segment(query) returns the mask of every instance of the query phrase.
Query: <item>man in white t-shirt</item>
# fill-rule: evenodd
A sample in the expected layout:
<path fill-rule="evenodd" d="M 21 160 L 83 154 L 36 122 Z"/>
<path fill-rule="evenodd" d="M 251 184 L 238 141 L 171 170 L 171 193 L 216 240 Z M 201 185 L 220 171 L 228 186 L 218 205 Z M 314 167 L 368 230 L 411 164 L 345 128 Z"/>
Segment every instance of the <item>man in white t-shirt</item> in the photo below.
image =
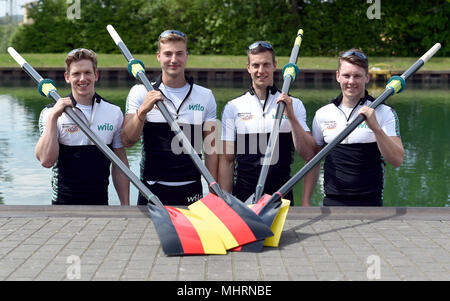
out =
<path fill-rule="evenodd" d="M 249 45 L 247 68 L 252 80 L 252 84 L 249 90 L 242 95 L 228 102 L 223 110 L 222 119 L 222 137 L 223 153 L 220 158 L 219 165 L 219 183 L 224 190 L 231 192 L 239 199 L 244 201 L 254 193 L 262 166 L 262 162 L 274 123 L 278 103 L 283 101 L 286 105 L 280 126 L 279 141 L 274 150 L 273 164 L 270 166 L 264 188 L 264 193 L 271 194 L 275 192 L 290 179 L 291 173 L 290 166 L 293 161 L 294 150 L 306 161 L 310 160 L 315 153 L 315 142 L 306 123 L 306 113 L 305 108 L 301 100 L 280 92 L 274 85 L 273 75 L 276 70 L 275 54 L 272 45 L 264 41 L 259 41 Z M 294 203 L 292 191 L 284 197 Z"/>
<path fill-rule="evenodd" d="M 72 107 L 77 114 L 104 143 L 110 146 L 115 154 L 128 166 L 128 162 L 125 150 L 120 139 L 123 117 L 120 107 L 108 102 L 95 92 L 95 83 L 98 79 L 97 59 L 95 53 L 88 49 L 81 48 L 70 51 L 65 60 L 66 71 L 65 76 L 66 82 L 71 85 L 71 92 L 68 97 L 62 98 L 55 103 L 48 106 L 41 112 L 39 123 L 41 135 L 35 149 L 36 157 L 46 169 L 52 167 L 53 174 L 52 181 L 52 204 L 63 205 L 108 205 L 108 188 L 111 162 L 88 138 L 64 111 L 65 106 Z M 129 205 L 129 180 L 120 170 L 113 165 L 111 171 L 112 179 L 118 195 L 121 205 Z"/>
<path fill-rule="evenodd" d="M 204 150 L 206 166 L 213 176 L 217 178 L 218 155 L 215 149 L 216 105 L 215 99 L 211 91 L 194 83 L 192 79 L 185 76 L 185 67 L 188 59 L 187 38 L 185 34 L 176 30 L 166 30 L 159 36 L 157 58 L 160 63 L 162 71 L 161 76 L 152 83 L 155 90 L 148 92 L 143 85 L 136 85 L 132 87 L 127 98 L 126 115 L 124 121 L 124 127 L 121 135 L 123 144 L 128 148 L 133 145 L 142 137 L 141 179 L 158 198 L 166 205 L 189 205 L 204 196 L 199 172 L 189 155 L 184 153 L 169 125 L 155 105 L 157 101 L 163 101 L 168 110 L 191 142 L 197 153 L 201 156 L 202 148 L 202 141 L 205 140 Z M 149 201 L 139 193 L 138 205 L 145 205 Z"/>
<path fill-rule="evenodd" d="M 340 54 L 338 60 L 338 69 L 336 73 L 336 78 L 341 88 L 341 94 L 316 112 L 312 127 L 313 135 L 318 145 L 322 148 L 329 143 L 350 123 L 360 114 L 365 115 L 366 120 L 361 124 L 328 154 L 324 163 L 324 185 L 325 197 L 323 201 L 323 206 L 382 206 L 382 194 L 384 186 L 384 169 L 385 161 L 396 167 L 400 166 L 403 160 L 404 152 L 399 130 L 399 122 L 395 111 L 390 107 L 384 104 L 378 106 L 376 110 L 368 107 L 374 100 L 364 88 L 371 78 L 368 72 L 368 60 L 365 54 L 357 49 L 351 49 Z M 311 171 L 314 180 L 305 188 L 310 199 L 320 171 L 320 163 Z"/>

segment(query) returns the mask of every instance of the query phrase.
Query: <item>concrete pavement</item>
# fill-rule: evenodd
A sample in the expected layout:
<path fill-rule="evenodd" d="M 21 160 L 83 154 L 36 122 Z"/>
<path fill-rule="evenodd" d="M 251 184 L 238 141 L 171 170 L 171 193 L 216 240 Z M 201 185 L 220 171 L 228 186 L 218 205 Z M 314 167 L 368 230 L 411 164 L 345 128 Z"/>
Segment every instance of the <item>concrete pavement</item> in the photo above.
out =
<path fill-rule="evenodd" d="M 167 257 L 162 251 L 155 229 L 145 207 L 93 206 L 13 206 L 1 205 L 0 210 L 0 280 L 180 280 L 211 280 L 215 281 L 236 280 L 261 280 L 265 281 L 298 280 L 450 280 L 450 208 L 396 208 L 392 207 L 372 208 L 354 208 L 294 207 L 290 209 L 279 248 L 266 248 L 260 253 L 229 252 L 225 255 Z"/>

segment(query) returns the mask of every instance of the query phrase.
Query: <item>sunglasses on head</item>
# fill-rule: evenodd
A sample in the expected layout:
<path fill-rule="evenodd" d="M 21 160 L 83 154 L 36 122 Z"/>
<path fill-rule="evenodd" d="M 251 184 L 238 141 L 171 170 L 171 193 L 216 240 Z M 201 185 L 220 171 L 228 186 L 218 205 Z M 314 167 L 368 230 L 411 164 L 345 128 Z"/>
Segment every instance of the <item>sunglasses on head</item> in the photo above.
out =
<path fill-rule="evenodd" d="M 259 41 L 252 43 L 248 48 L 248 50 L 252 50 L 257 48 L 257 47 L 261 46 L 267 49 L 272 50 L 273 50 L 273 48 L 271 44 L 267 42 L 263 41 Z"/>
<path fill-rule="evenodd" d="M 186 37 L 184 33 L 180 31 L 176 30 L 166 30 L 160 34 L 159 39 L 164 38 L 172 34 L 176 35 L 180 37 L 184 38 Z"/>
<path fill-rule="evenodd" d="M 341 57 L 343 58 L 353 55 L 358 57 L 366 61 L 367 61 L 367 57 L 361 52 L 360 51 L 350 50 L 352 51 L 348 51 L 342 54 Z"/>

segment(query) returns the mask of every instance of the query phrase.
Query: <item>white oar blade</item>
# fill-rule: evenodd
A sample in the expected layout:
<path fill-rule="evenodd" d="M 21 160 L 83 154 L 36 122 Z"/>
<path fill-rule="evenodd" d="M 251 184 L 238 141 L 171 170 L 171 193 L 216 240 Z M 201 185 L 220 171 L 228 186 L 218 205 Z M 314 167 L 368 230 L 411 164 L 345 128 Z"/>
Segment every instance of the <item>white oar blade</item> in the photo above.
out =
<path fill-rule="evenodd" d="M 22 68 L 23 66 L 26 62 L 24 58 L 12 47 L 8 47 L 8 52 L 15 60 Z"/>
<path fill-rule="evenodd" d="M 109 24 L 106 28 L 109 33 L 116 44 L 117 46 L 121 41 L 122 43 L 122 40 L 119 35 L 116 31 L 113 26 Z"/>
<path fill-rule="evenodd" d="M 436 43 L 433 47 L 426 52 L 420 59 L 425 63 L 441 48 L 441 44 L 440 43 Z"/>

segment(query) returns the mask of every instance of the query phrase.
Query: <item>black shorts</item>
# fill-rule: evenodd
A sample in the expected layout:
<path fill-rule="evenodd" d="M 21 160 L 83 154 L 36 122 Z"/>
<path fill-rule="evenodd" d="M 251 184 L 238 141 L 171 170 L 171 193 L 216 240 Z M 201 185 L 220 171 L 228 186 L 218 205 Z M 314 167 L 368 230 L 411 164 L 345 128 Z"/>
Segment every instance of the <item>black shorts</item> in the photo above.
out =
<path fill-rule="evenodd" d="M 203 196 L 203 191 L 202 187 L 201 180 L 196 181 L 196 182 L 180 186 L 169 186 L 156 183 L 150 186 L 147 182 L 143 183 L 149 188 L 151 192 L 157 196 L 164 205 L 168 205 L 187 206 L 202 198 Z M 144 196 L 139 193 L 137 205 L 147 205 L 148 201 Z"/>
<path fill-rule="evenodd" d="M 373 193 L 365 195 L 326 195 L 323 201 L 323 206 L 376 206 L 378 207 L 383 206 L 382 197 L 382 192 L 378 193 Z"/>

